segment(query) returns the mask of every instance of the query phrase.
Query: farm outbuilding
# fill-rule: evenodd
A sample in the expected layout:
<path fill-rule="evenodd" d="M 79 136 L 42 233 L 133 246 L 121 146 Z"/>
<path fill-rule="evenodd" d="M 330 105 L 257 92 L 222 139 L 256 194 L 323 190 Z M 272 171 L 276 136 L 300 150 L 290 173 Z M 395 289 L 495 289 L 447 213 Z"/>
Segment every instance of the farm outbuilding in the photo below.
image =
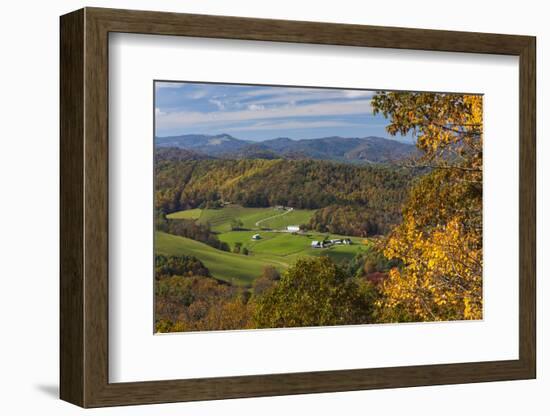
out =
<path fill-rule="evenodd" d="M 300 231 L 300 227 L 297 225 L 291 225 L 287 226 L 287 231 L 290 232 L 296 232 Z"/>
<path fill-rule="evenodd" d="M 313 240 L 311 243 L 311 247 L 314 248 L 323 248 L 328 247 L 331 245 L 330 242 L 326 241 L 321 241 Z"/>

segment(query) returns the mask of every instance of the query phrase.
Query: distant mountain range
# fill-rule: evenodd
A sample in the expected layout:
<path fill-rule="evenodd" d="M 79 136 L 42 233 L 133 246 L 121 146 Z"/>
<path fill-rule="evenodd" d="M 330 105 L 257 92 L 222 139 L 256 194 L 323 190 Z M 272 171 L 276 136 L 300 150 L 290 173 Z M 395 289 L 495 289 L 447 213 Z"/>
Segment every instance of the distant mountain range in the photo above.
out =
<path fill-rule="evenodd" d="M 355 163 L 360 162 L 383 163 L 401 160 L 416 154 L 416 145 L 409 144 L 374 136 L 359 138 L 349 138 L 336 136 L 313 139 L 294 140 L 289 138 L 278 138 L 257 142 L 238 139 L 228 134 L 210 135 L 190 134 L 186 135 L 163 137 L 155 137 L 156 148 L 174 148 L 186 150 L 181 154 L 193 158 L 213 157 L 217 158 L 248 159 L 256 158 L 269 159 L 281 158 L 292 159 L 308 159 L 328 160 Z"/>

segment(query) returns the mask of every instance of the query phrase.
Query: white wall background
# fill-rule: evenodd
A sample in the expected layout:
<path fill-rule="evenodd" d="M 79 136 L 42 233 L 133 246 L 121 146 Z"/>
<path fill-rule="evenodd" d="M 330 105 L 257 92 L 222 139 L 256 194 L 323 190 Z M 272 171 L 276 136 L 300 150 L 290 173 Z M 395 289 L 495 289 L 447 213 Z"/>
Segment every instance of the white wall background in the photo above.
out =
<path fill-rule="evenodd" d="M 548 191 L 542 192 L 550 171 L 542 165 L 550 161 L 550 146 L 544 141 L 543 120 L 550 93 L 545 62 L 550 53 L 550 29 L 544 3 L 536 0 L 485 2 L 467 0 L 445 5 L 440 1 L 387 0 L 383 2 L 282 0 L 272 1 L 235 0 L 223 2 L 214 0 L 157 0 L 83 1 L 53 0 L 46 2 L 21 0 L 17 2 L 4 2 L 0 16 L 1 43 L 0 82 L 1 147 L 0 154 L 0 187 L 2 194 L 0 221 L 0 316 L 2 333 L 0 347 L 0 409 L 3 414 L 43 414 L 70 415 L 82 413 L 81 409 L 58 400 L 58 124 L 58 16 L 84 6 L 96 6 L 286 19 L 537 35 L 538 41 L 538 232 L 538 275 L 539 351 L 538 380 L 524 381 L 281 397 L 91 410 L 87 414 L 118 415 L 213 415 L 347 414 L 462 415 L 466 414 L 545 415 L 549 412 L 550 363 L 545 354 L 549 332 L 542 330 L 549 312 L 542 301 L 550 299 L 549 286 L 543 281 L 549 266 L 543 254 L 550 235 L 550 227 L 541 214 L 549 209 Z"/>

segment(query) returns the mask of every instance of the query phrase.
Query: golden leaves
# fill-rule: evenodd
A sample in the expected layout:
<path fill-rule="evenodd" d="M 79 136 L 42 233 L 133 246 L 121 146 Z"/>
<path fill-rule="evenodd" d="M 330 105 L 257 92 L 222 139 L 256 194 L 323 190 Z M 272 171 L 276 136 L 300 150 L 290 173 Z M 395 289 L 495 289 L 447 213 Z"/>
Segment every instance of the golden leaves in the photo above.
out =
<path fill-rule="evenodd" d="M 392 319 L 392 308 L 398 311 L 393 317 L 402 317 L 404 312 L 410 320 L 437 320 L 482 319 L 482 236 L 481 232 L 482 176 L 482 97 L 455 94 L 393 93 L 379 93 L 373 100 L 373 106 L 376 112 L 381 112 L 392 119 L 387 131 L 393 134 L 414 131 L 418 139 L 417 146 L 423 152 L 418 165 L 429 170 L 413 185 L 403 212 L 403 222 L 393 230 L 386 242 L 384 253 L 388 258 L 400 260 L 402 267 L 392 269 L 382 287 L 383 298 L 377 304 Z"/>

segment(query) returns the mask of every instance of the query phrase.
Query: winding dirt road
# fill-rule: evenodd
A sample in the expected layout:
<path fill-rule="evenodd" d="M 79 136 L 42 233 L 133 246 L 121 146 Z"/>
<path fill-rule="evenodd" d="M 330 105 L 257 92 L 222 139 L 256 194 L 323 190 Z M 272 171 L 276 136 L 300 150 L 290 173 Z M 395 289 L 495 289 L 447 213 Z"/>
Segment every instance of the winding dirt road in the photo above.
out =
<path fill-rule="evenodd" d="M 293 208 L 288 208 L 288 210 L 284 210 L 286 211 L 281 214 L 279 214 L 266 218 L 265 218 L 256 222 L 255 225 L 257 228 L 263 222 L 270 220 L 274 218 L 278 218 L 279 217 L 287 214 L 293 211 L 295 209 Z"/>

